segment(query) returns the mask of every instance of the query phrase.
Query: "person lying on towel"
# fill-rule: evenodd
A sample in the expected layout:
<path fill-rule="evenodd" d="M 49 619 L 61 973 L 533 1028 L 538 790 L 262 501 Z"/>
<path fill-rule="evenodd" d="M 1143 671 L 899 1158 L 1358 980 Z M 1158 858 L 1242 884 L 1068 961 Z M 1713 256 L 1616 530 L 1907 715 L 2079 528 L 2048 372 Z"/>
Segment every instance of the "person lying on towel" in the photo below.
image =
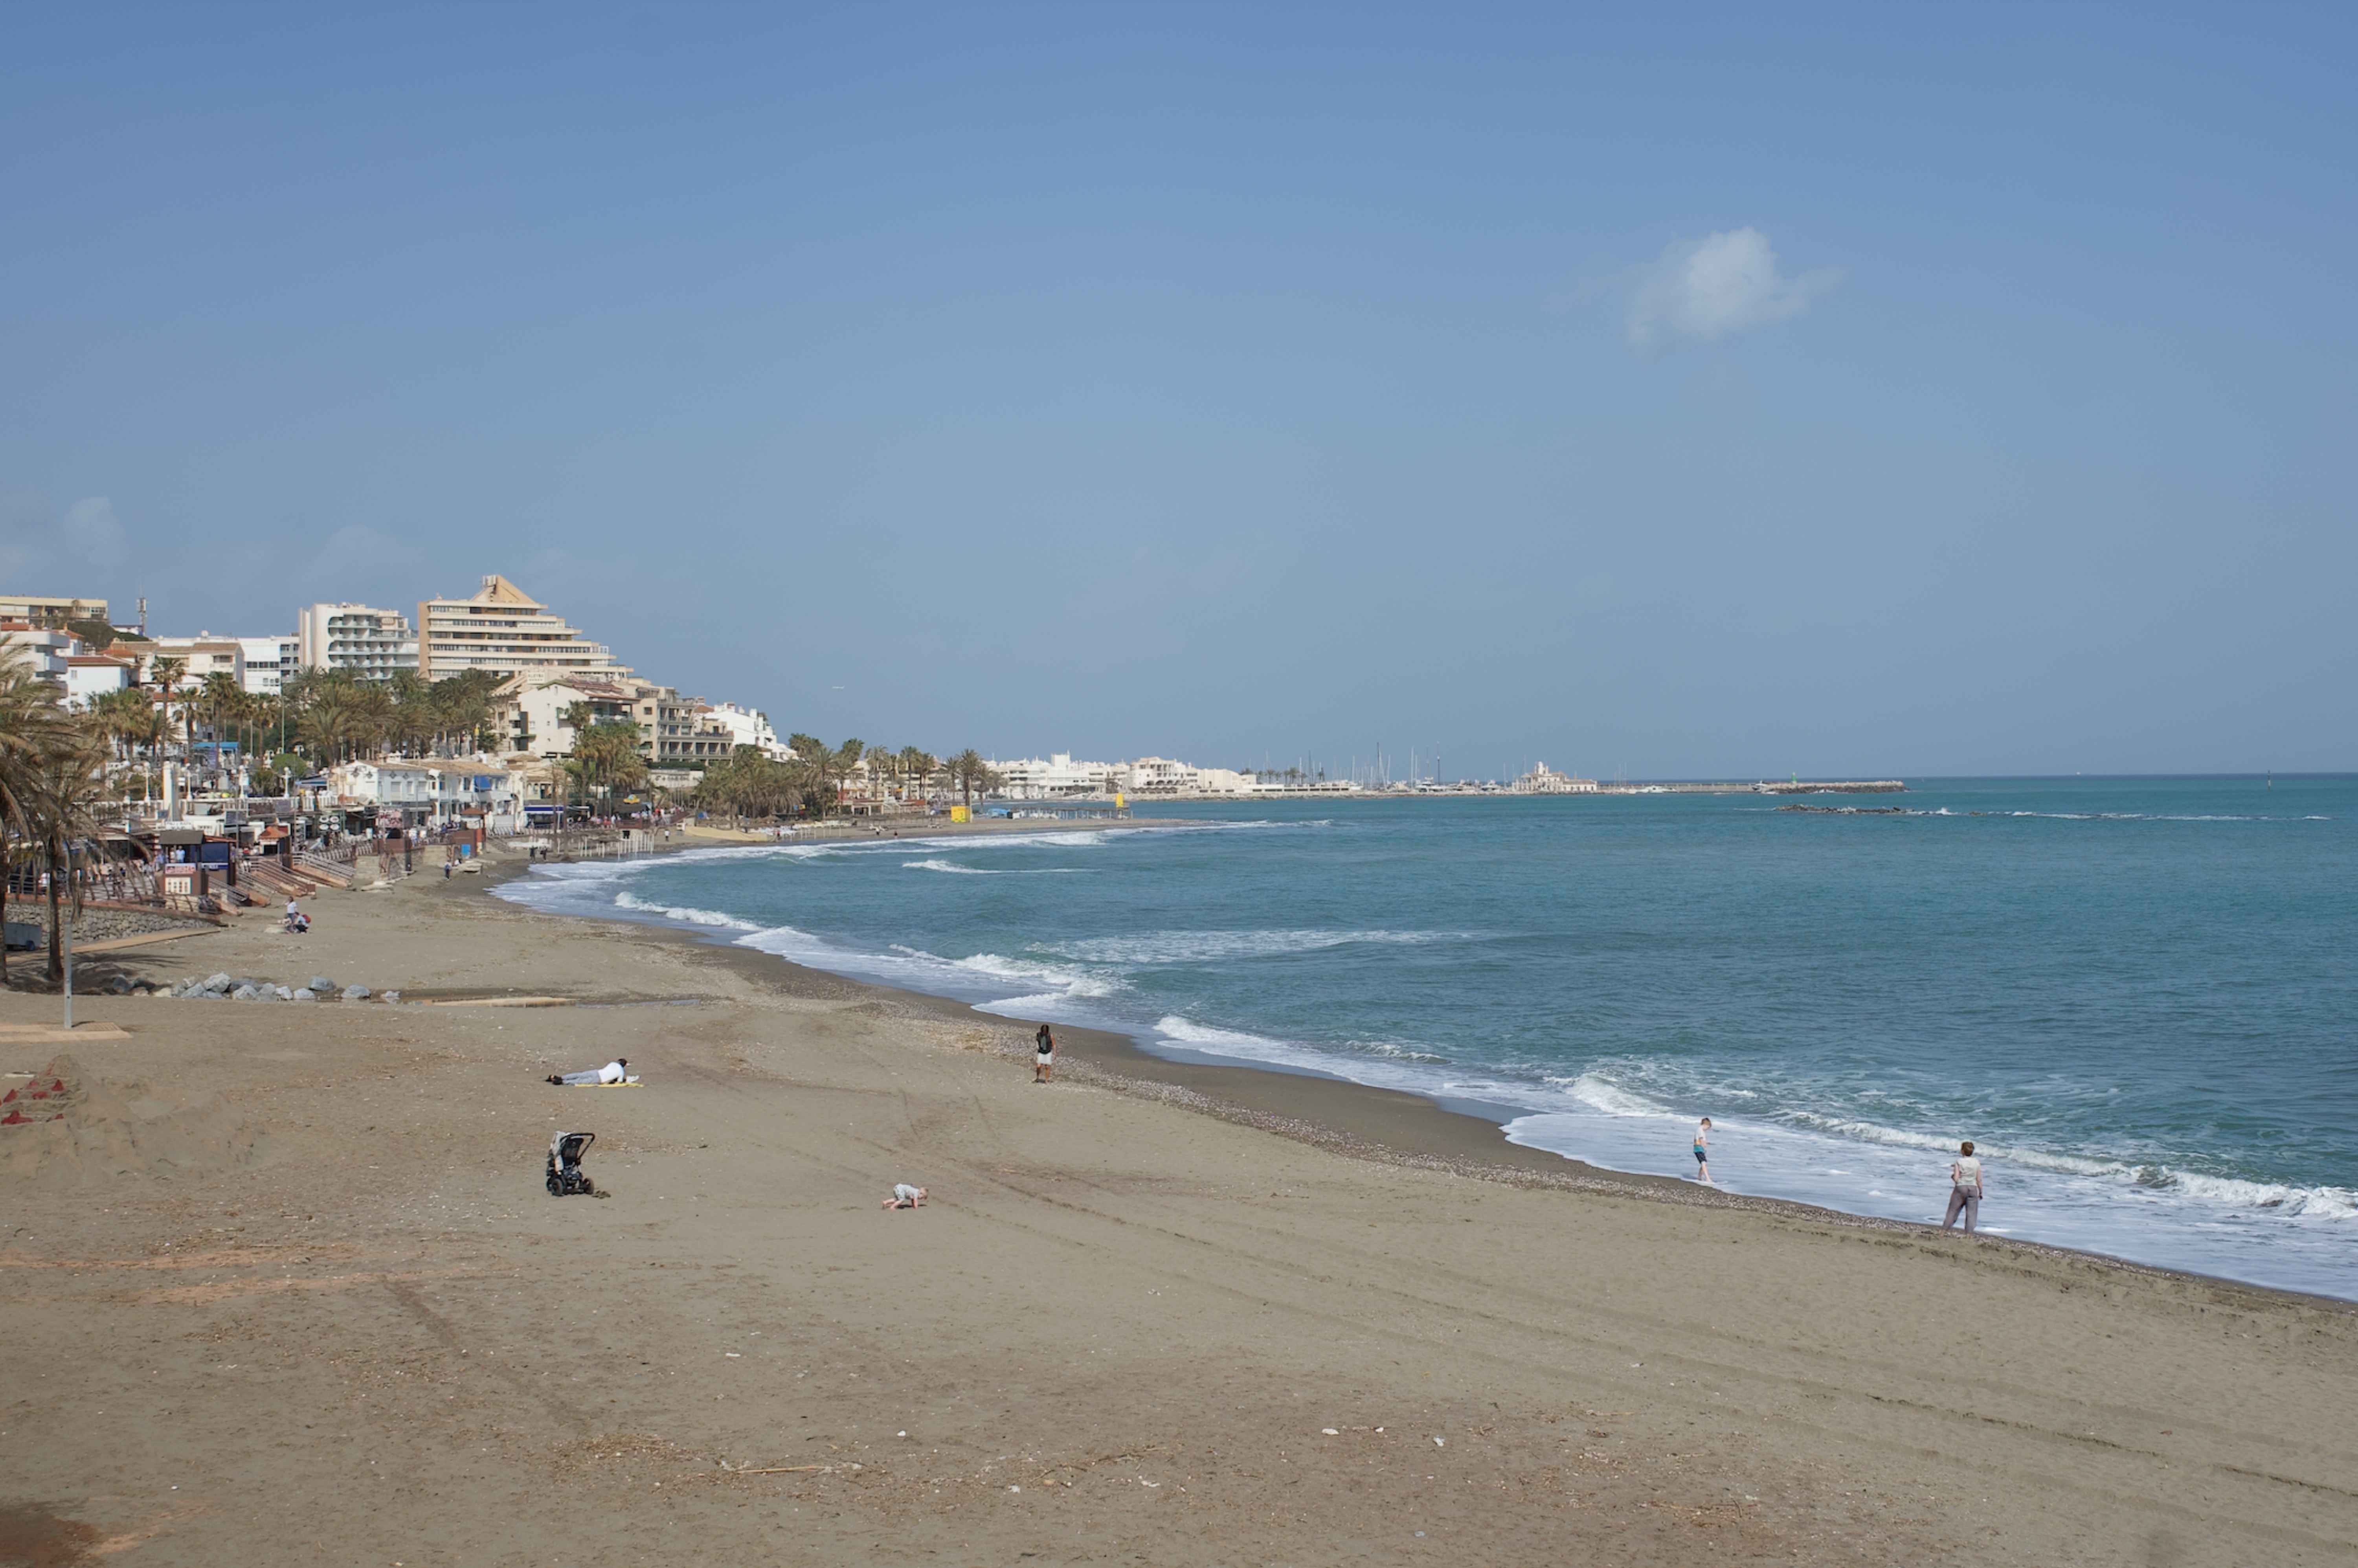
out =
<path fill-rule="evenodd" d="M 550 1076 L 546 1080 L 549 1084 L 568 1087 L 591 1085 L 611 1085 L 625 1082 L 627 1076 L 627 1058 L 619 1058 L 598 1069 Z"/>

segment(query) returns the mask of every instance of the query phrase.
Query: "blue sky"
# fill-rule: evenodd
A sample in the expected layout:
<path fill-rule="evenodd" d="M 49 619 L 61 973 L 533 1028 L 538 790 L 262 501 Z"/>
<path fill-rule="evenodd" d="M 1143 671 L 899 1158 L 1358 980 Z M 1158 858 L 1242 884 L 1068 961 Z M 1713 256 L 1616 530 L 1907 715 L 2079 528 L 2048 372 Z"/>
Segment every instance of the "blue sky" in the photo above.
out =
<path fill-rule="evenodd" d="M 16 14 L 0 68 L 0 584 L 148 600 L 156 630 L 275 633 L 319 597 L 403 605 L 503 571 L 665 683 L 763 707 L 783 728 L 943 748 L 1286 762 L 1437 749 L 1449 774 L 1554 766 L 1650 775 L 2358 768 L 2353 579 L 2353 18 L 2344 7 L 1628 7 L 946 6 L 154 7 L 91 5 Z"/>

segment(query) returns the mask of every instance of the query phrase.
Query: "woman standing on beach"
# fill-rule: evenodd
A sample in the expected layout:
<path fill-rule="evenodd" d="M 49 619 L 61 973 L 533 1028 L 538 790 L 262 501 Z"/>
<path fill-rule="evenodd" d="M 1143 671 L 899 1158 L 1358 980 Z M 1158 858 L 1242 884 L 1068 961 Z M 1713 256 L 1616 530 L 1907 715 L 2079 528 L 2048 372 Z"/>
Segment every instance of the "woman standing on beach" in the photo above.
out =
<path fill-rule="evenodd" d="M 1048 1083 L 1053 1081 L 1055 1038 L 1048 1025 L 1043 1022 L 1035 1033 L 1035 1083 Z"/>
<path fill-rule="evenodd" d="M 1942 1228 L 1946 1231 L 1957 1222 L 1962 1212 L 1964 1233 L 1973 1234 L 1976 1229 L 1979 1204 L 1983 1195 L 1982 1164 L 1975 1155 L 1974 1142 L 1967 1141 L 1961 1142 L 1959 1157 L 1951 1164 L 1952 1189 Z"/>

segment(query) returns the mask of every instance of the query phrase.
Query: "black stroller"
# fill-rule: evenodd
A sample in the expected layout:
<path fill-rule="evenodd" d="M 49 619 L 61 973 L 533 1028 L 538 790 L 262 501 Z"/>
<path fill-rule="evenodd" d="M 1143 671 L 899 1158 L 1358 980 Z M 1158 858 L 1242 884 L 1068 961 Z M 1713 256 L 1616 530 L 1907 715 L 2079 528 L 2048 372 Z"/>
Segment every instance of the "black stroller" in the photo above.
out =
<path fill-rule="evenodd" d="M 582 1170 L 580 1164 L 582 1154 L 594 1141 L 596 1134 L 585 1132 L 560 1132 L 553 1138 L 547 1156 L 546 1184 L 547 1192 L 553 1196 L 585 1195 L 595 1195 L 596 1190 L 591 1180 Z"/>

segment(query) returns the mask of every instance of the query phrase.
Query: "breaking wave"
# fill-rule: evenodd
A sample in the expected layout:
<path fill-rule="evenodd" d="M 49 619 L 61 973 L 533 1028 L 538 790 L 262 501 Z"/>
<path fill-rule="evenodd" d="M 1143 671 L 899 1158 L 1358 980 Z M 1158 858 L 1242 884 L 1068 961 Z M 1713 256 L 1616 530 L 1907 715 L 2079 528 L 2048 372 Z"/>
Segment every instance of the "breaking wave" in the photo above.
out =
<path fill-rule="evenodd" d="M 1042 950 L 1088 962 L 1152 966 L 1219 962 L 1296 954 L 1357 944 L 1412 946 L 1469 938 L 1465 933 L 1378 930 L 1271 930 L 1216 931 L 1167 930 L 1126 936 L 1086 939 L 1043 946 Z"/>

